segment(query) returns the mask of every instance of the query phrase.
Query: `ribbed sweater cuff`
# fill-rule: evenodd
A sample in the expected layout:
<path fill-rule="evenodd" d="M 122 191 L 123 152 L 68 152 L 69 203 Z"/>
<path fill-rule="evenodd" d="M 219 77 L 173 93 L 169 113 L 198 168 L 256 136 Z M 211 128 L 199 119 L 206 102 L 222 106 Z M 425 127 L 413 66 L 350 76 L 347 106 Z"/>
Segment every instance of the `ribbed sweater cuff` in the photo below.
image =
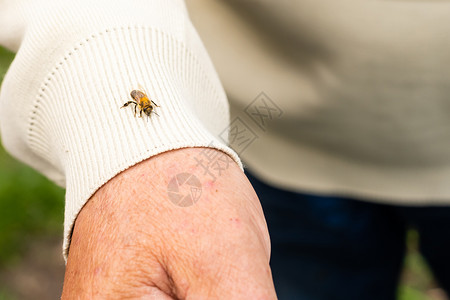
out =
<path fill-rule="evenodd" d="M 33 152 L 48 162 L 65 175 L 66 199 L 64 234 L 64 254 L 67 255 L 71 231 L 78 213 L 95 191 L 118 173 L 139 162 L 157 154 L 173 149 L 188 147 L 212 147 L 226 152 L 242 167 L 239 158 L 223 141 L 224 134 L 220 135 L 227 128 L 229 119 L 228 106 L 225 95 L 209 66 L 199 60 L 184 45 L 168 35 L 155 29 L 136 26 L 111 28 L 87 37 L 81 41 L 62 58 L 43 82 L 29 119 L 28 143 Z M 119 108 L 130 99 L 131 90 L 144 87 L 149 96 L 160 106 L 150 118 L 135 118 L 132 107 Z M 51 170 L 46 174 L 52 177 Z"/>

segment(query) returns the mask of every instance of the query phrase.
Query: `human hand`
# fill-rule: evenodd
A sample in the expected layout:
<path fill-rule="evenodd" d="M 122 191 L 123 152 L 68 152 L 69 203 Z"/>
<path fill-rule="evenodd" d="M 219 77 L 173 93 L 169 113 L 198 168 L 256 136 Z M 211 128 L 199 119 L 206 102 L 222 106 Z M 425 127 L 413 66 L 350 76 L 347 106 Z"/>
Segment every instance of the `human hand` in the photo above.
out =
<path fill-rule="evenodd" d="M 119 174 L 96 192 L 79 214 L 75 224 L 68 259 L 62 299 L 267 299 L 276 299 L 269 266 L 270 243 L 265 221 L 258 199 L 246 177 L 234 162 L 214 182 L 197 167 L 193 157 L 201 152 L 201 148 L 186 148 L 163 153 L 143 162 Z M 178 207 L 168 199 L 167 188 L 169 182 L 175 175 L 186 171 L 196 175 L 202 185 L 202 194 L 197 203 L 188 207 Z"/>

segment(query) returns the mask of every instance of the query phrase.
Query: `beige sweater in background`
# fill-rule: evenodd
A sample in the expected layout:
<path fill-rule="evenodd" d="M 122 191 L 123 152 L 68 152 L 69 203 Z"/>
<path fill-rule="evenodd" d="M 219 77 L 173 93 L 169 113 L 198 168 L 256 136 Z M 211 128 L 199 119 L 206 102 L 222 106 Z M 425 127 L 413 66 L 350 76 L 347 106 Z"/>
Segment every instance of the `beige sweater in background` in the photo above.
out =
<path fill-rule="evenodd" d="M 187 0 L 191 18 L 212 58 L 231 103 L 232 119 L 239 117 L 235 127 L 250 128 L 257 137 L 241 153 L 241 157 L 250 170 L 276 186 L 308 193 L 335 194 L 382 202 L 413 205 L 418 204 L 450 204 L 450 1 L 368 1 L 352 0 L 334 1 L 312 0 L 253 0 L 229 1 Z M 281 117 L 272 109 L 272 121 L 261 101 L 252 102 L 262 91 L 283 111 Z M 260 113 L 266 112 L 265 125 L 261 127 L 245 114 L 257 106 Z M 238 139 L 230 133 L 230 140 L 239 151 L 247 137 Z"/>

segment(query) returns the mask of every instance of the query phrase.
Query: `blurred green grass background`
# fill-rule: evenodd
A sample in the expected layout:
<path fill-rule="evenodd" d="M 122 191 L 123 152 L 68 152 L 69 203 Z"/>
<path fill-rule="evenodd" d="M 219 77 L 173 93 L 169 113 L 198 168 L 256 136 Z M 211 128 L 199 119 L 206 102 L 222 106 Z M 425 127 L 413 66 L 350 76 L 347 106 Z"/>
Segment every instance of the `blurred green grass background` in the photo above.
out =
<path fill-rule="evenodd" d="M 56 235 L 62 237 L 64 200 L 64 190 L 54 184 L 38 173 L 13 158 L 0 145 L 0 270 L 19 264 L 29 244 L 30 240 L 37 239 L 41 236 Z M 0 82 L 3 78 L 5 73 L 13 58 L 14 54 L 0 47 Z M 0 300 L 10 300 L 15 299 L 7 293 L 8 288 L 0 283 Z"/>
<path fill-rule="evenodd" d="M 18 265 L 23 259 L 30 241 L 37 239 L 42 236 L 54 235 L 62 239 L 63 210 L 64 202 L 64 190 L 55 185 L 35 171 L 14 159 L 0 146 L 0 273 L 3 268 Z M 402 282 L 399 288 L 399 300 L 439 300 L 443 299 L 436 287 L 431 274 L 425 262 L 418 251 L 418 234 L 412 230 L 408 233 L 408 255 L 405 261 L 405 269 L 402 276 Z M 7 69 L 14 57 L 12 53 L 0 47 L 0 81 L 2 80 Z M 10 287 L 4 286 L 0 281 L 0 300 L 17 300 L 11 291 Z"/>

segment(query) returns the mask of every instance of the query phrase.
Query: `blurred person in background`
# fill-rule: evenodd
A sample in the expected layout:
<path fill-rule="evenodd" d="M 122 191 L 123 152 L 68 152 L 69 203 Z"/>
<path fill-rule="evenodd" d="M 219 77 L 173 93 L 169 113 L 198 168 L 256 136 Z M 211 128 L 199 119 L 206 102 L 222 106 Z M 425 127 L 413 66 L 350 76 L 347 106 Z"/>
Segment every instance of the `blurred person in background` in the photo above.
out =
<path fill-rule="evenodd" d="M 450 5 L 444 2 L 426 2 L 290 1 L 247 0 L 235 1 L 187 0 L 188 9 L 214 63 L 230 101 L 233 115 L 242 116 L 229 123 L 227 102 L 217 75 L 187 15 L 183 1 L 33 1 L 0 0 L 0 43 L 18 53 L 3 83 L 0 99 L 0 128 L 4 145 L 11 153 L 66 188 L 65 245 L 67 267 L 63 298 L 112 298 L 149 296 L 158 299 L 275 299 L 268 261 L 270 252 L 267 231 L 257 198 L 240 168 L 239 153 L 249 170 L 247 174 L 263 205 L 272 239 L 271 267 L 279 299 L 393 299 L 405 250 L 405 231 L 412 225 L 420 232 L 422 250 L 443 289 L 450 290 L 448 229 L 449 224 L 450 177 L 449 80 L 448 62 Z M 202 185 L 202 197 L 195 205 L 180 208 L 167 201 L 167 186 L 172 178 L 187 171 L 195 173 Z M 141 83 L 160 106 L 147 123 L 120 109 L 129 92 Z M 200 146 L 234 161 L 218 175 L 199 164 Z M 234 150 L 226 146 L 227 130 Z"/>
<path fill-rule="evenodd" d="M 191 17 L 214 63 L 231 103 L 232 119 L 236 121 L 235 133 L 249 131 L 247 138 L 256 136 L 241 153 L 246 138 L 235 137 L 230 130 L 230 141 L 247 166 L 247 174 L 262 203 L 271 238 L 271 268 L 279 299 L 395 299 L 405 251 L 405 234 L 410 227 L 418 230 L 420 238 L 420 249 L 441 286 L 449 293 L 450 287 L 450 206 L 450 67 L 450 3 L 431 1 L 319 1 L 315 0 L 273 1 L 265 0 L 227 1 L 187 0 Z"/>

